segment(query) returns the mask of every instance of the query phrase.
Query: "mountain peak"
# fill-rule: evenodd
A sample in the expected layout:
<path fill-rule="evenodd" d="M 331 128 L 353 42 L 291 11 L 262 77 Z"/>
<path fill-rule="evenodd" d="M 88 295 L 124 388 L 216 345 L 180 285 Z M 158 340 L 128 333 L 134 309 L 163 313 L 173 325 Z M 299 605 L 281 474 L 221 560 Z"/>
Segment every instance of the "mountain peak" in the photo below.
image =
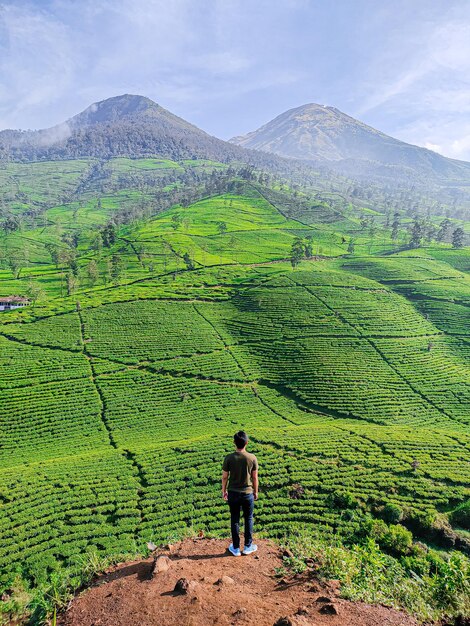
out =
<path fill-rule="evenodd" d="M 131 94 L 123 94 L 93 103 L 80 113 L 69 119 L 51 128 L 24 132 L 17 131 L 7 132 L 0 132 L 0 157 L 4 154 L 10 158 L 23 160 L 60 159 L 83 157 L 96 157 L 102 159 L 125 156 L 139 157 L 156 156 L 178 160 L 190 158 L 197 158 L 220 161 L 241 160 L 244 150 L 211 136 L 185 120 L 175 115 L 147 97 Z"/>
<path fill-rule="evenodd" d="M 389 136 L 346 114 L 332 106 L 309 103 L 286 111 L 258 129 L 244 136 L 232 138 L 232 142 L 243 147 L 272 153 L 285 157 L 307 160 L 334 162 L 334 167 L 347 174 L 371 177 L 376 171 L 380 177 L 387 173 L 395 178 L 399 174 L 410 179 L 416 176 L 459 179 L 469 177 L 470 164 L 449 159 L 427 149 L 409 144 Z"/>
<path fill-rule="evenodd" d="M 106 99 L 92 104 L 82 112 L 72 118 L 68 121 L 73 127 L 99 123 L 119 121 L 126 118 L 133 117 L 139 117 L 149 111 L 166 111 L 152 100 L 144 96 L 129 94 L 123 94 Z"/>

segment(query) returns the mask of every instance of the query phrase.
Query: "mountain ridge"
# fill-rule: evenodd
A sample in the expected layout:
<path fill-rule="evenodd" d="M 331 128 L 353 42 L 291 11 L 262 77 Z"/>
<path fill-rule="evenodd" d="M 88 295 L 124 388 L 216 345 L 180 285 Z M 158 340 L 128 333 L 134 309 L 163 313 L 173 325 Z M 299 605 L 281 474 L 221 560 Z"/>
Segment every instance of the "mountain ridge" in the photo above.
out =
<path fill-rule="evenodd" d="M 234 160 L 246 155 L 246 150 L 212 136 L 146 97 L 132 94 L 124 94 L 93 103 L 83 111 L 63 122 L 47 129 L 28 131 L 5 130 L 0 132 L 0 156 L 9 157 L 15 160 L 26 160 L 61 159 L 85 157 L 109 158 L 119 156 L 151 156 L 160 155 L 175 159 L 194 158 L 211 158 L 217 160 Z"/>
<path fill-rule="evenodd" d="M 443 191 L 446 198 L 454 193 L 457 185 L 470 185 L 470 163 L 449 159 L 437 153 L 395 139 L 343 113 L 335 107 L 312 103 L 286 111 L 257 130 L 228 142 L 213 136 L 144 96 L 123 94 L 94 103 L 78 114 L 61 123 L 46 129 L 30 131 L 8 130 L 0 131 L 0 160 L 23 162 L 85 158 L 108 159 L 118 157 L 142 158 L 160 157 L 178 161 L 186 159 L 203 159 L 227 163 L 236 162 L 274 173 L 286 175 L 296 182 L 317 180 L 319 175 L 338 181 L 345 177 L 370 184 L 372 180 L 383 186 L 417 185 L 437 192 L 444 187 L 454 187 Z"/>
<path fill-rule="evenodd" d="M 318 160 L 328 162 L 336 169 L 352 171 L 361 169 L 360 165 L 371 164 L 411 169 L 422 175 L 426 174 L 438 178 L 466 179 L 470 174 L 470 163 L 451 159 L 433 151 L 393 138 L 332 106 L 309 103 L 283 112 L 256 130 L 241 136 L 233 137 L 229 142 L 248 148 L 273 153 L 283 157 L 306 160 Z M 351 167 L 351 160 L 357 161 L 357 168 Z"/>

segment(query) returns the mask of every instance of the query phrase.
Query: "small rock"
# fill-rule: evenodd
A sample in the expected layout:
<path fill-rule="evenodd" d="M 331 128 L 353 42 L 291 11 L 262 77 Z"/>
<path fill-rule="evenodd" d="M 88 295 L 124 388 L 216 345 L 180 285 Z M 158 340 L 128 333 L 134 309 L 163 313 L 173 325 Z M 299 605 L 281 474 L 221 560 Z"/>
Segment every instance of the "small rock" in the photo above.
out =
<path fill-rule="evenodd" d="M 253 557 L 255 560 L 259 560 L 260 559 L 259 555 L 254 555 L 254 557 Z"/>
<path fill-rule="evenodd" d="M 237 619 L 242 618 L 246 615 L 247 611 L 247 609 L 243 607 L 239 607 L 232 615 Z"/>
<path fill-rule="evenodd" d="M 309 612 L 306 606 L 300 606 L 297 611 L 296 614 L 299 615 L 308 615 Z"/>
<path fill-rule="evenodd" d="M 171 564 L 171 560 L 166 556 L 158 556 L 155 560 L 152 567 L 152 577 L 158 574 L 166 571 L 170 568 Z"/>
<path fill-rule="evenodd" d="M 333 594 L 338 594 L 340 593 L 341 585 L 341 581 L 339 580 L 333 579 L 329 581 L 329 585 L 332 590 Z"/>
<path fill-rule="evenodd" d="M 323 614 L 333 615 L 337 615 L 338 614 L 338 610 L 336 606 L 334 604 L 328 603 L 329 604 L 325 604 L 320 608 L 319 612 Z"/>
<path fill-rule="evenodd" d="M 293 626 L 293 622 L 292 621 L 289 617 L 285 616 L 287 617 L 282 617 L 277 620 L 274 624 L 274 626 Z"/>
<path fill-rule="evenodd" d="M 170 543 L 166 545 L 166 548 L 170 553 L 173 552 L 174 548 L 174 545 Z"/>
<path fill-rule="evenodd" d="M 330 598 L 326 596 L 319 596 L 316 600 L 316 602 L 321 603 L 330 603 L 332 602 L 331 598 Z"/>
<path fill-rule="evenodd" d="M 226 575 L 223 575 L 222 577 L 217 580 L 214 584 L 219 585 L 231 585 L 235 584 L 235 583 L 234 579 Z"/>
<path fill-rule="evenodd" d="M 189 579 L 184 578 L 180 578 L 176 583 L 174 588 L 174 592 L 183 595 L 187 595 L 190 589 L 190 581 L 187 580 Z"/>
<path fill-rule="evenodd" d="M 294 556 L 291 550 L 287 548 L 283 550 L 283 556 L 287 558 L 293 558 Z"/>

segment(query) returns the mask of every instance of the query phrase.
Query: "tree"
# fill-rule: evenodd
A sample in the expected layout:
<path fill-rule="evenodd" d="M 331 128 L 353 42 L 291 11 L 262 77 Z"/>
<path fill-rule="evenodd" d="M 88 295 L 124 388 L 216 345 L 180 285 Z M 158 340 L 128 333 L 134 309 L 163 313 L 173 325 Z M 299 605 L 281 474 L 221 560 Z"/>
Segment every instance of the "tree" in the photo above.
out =
<path fill-rule="evenodd" d="M 26 291 L 26 295 L 31 302 L 33 311 L 38 300 L 40 300 L 44 297 L 45 293 L 44 291 L 38 283 L 31 280 L 28 284 Z"/>
<path fill-rule="evenodd" d="M 73 294 L 78 287 L 79 285 L 79 281 L 77 277 L 70 271 L 69 271 L 66 276 L 67 295 L 69 296 Z"/>
<path fill-rule="evenodd" d="M 309 258 L 313 256 L 313 240 L 312 236 L 308 236 L 305 241 L 305 247 L 304 245 L 305 253 L 305 258 Z"/>
<path fill-rule="evenodd" d="M 115 243 L 116 239 L 116 234 L 114 225 L 110 223 L 104 227 L 101 231 L 101 235 L 104 246 L 108 248 Z"/>
<path fill-rule="evenodd" d="M 58 261 L 59 265 L 70 266 L 75 260 L 76 252 L 69 248 L 60 248 L 58 251 Z"/>
<path fill-rule="evenodd" d="M 99 232 L 93 240 L 90 247 L 92 250 L 97 251 L 99 255 L 100 254 L 103 246 L 103 237 L 101 232 Z"/>
<path fill-rule="evenodd" d="M 14 279 L 19 279 L 24 264 L 22 262 L 20 258 L 16 257 L 10 257 L 8 260 L 8 264 L 11 271 Z"/>
<path fill-rule="evenodd" d="M 304 257 L 304 246 L 300 237 L 296 237 L 292 243 L 291 252 L 291 256 L 290 258 L 292 267 L 294 268 L 298 266 L 300 262 Z"/>
<path fill-rule="evenodd" d="M 465 234 L 463 228 L 459 227 L 453 231 L 452 236 L 452 247 L 458 249 L 458 248 L 462 248 L 464 245 L 464 238 Z"/>
<path fill-rule="evenodd" d="M 77 261 L 74 255 L 70 260 L 69 263 L 69 268 L 72 273 L 75 277 L 78 277 L 79 269 Z"/>
<path fill-rule="evenodd" d="M 417 248 L 420 246 L 422 237 L 423 237 L 423 232 L 422 225 L 418 218 L 415 218 L 411 232 L 411 236 L 409 244 L 409 247 L 413 248 Z"/>
<path fill-rule="evenodd" d="M 58 269 L 59 261 L 59 251 L 56 245 L 52 243 L 46 243 L 45 247 L 49 254 L 51 258 L 51 260 Z"/>
<path fill-rule="evenodd" d="M 446 218 L 441 222 L 440 227 L 437 233 L 436 238 L 439 242 L 445 241 L 448 236 L 449 230 L 451 224 L 450 220 Z"/>
<path fill-rule="evenodd" d="M 431 223 L 427 223 L 424 229 L 424 237 L 427 242 L 431 242 L 437 235 L 437 230 L 433 224 Z"/>
<path fill-rule="evenodd" d="M 392 223 L 392 227 L 391 236 L 393 240 L 397 240 L 400 223 L 400 217 L 398 212 L 394 212 L 394 219 Z"/>
<path fill-rule="evenodd" d="M 355 243 L 353 239 L 350 239 L 348 246 L 348 250 L 347 248 L 348 253 L 353 254 L 355 250 Z"/>
<path fill-rule="evenodd" d="M 88 264 L 86 268 L 87 273 L 90 285 L 90 286 L 94 286 L 96 283 L 99 277 L 99 269 L 97 264 L 95 260 L 91 260 Z"/>
<path fill-rule="evenodd" d="M 111 260 L 111 264 L 110 273 L 113 283 L 118 284 L 122 275 L 123 269 L 123 264 L 121 259 L 118 254 L 113 254 Z"/>
<path fill-rule="evenodd" d="M 217 229 L 219 233 L 220 234 L 222 235 L 226 233 L 227 231 L 227 225 L 225 222 L 221 221 L 217 223 Z"/>
<path fill-rule="evenodd" d="M 104 284 L 106 285 L 107 284 L 111 281 L 112 277 L 112 260 L 108 257 L 106 261 L 104 274 L 103 275 Z"/>
<path fill-rule="evenodd" d="M 183 256 L 183 261 L 185 262 L 187 269 L 192 270 L 194 269 L 194 263 L 190 256 L 188 252 L 186 252 Z"/>
<path fill-rule="evenodd" d="M 176 231 L 180 227 L 181 223 L 182 220 L 180 215 L 178 213 L 174 213 L 171 219 L 172 223 L 172 228 Z"/>
<path fill-rule="evenodd" d="M 12 232 L 16 231 L 19 227 L 19 225 L 18 218 L 11 216 L 10 216 L 3 222 L 2 226 L 5 233 L 5 235 L 7 235 L 11 232 Z"/>
<path fill-rule="evenodd" d="M 78 246 L 80 235 L 78 232 L 67 232 L 61 235 L 61 240 L 65 243 L 71 247 L 76 249 Z"/>

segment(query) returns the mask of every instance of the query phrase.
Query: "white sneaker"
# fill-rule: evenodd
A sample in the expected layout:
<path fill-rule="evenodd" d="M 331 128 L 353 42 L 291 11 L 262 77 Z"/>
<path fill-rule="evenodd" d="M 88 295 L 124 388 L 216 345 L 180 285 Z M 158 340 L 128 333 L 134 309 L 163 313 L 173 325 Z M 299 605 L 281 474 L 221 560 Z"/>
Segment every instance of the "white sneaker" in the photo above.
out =
<path fill-rule="evenodd" d="M 256 544 L 252 544 L 249 546 L 245 546 L 242 553 L 244 555 L 248 555 L 253 553 L 257 551 L 258 548 Z"/>
<path fill-rule="evenodd" d="M 239 548 L 234 548 L 233 544 L 230 544 L 228 548 L 232 555 L 237 557 L 240 556 L 241 556 L 241 552 Z"/>

